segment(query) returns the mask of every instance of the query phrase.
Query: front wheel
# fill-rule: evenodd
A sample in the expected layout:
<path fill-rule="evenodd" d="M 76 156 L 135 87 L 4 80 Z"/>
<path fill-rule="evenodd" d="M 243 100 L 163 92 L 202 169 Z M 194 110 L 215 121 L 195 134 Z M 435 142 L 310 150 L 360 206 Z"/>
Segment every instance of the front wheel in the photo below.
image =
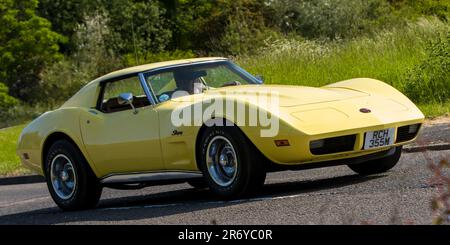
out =
<path fill-rule="evenodd" d="M 46 169 L 45 167 L 47 185 L 52 198 L 61 209 L 69 211 L 93 208 L 96 206 L 101 196 L 102 188 L 98 180 L 79 150 L 71 143 L 65 140 L 59 140 L 51 146 L 46 157 Z"/>
<path fill-rule="evenodd" d="M 369 175 L 383 173 L 388 171 L 394 167 L 398 162 L 401 156 L 402 149 L 401 145 L 400 147 L 397 147 L 394 154 L 383 158 L 372 160 L 358 164 L 351 164 L 347 166 L 355 172 L 361 175 Z"/>
<path fill-rule="evenodd" d="M 226 199 L 239 197 L 255 193 L 261 189 L 266 177 L 266 172 L 264 166 L 264 159 L 261 154 L 256 148 L 242 133 L 237 127 L 211 127 L 206 129 L 202 136 L 201 140 L 200 151 L 198 155 L 199 167 L 203 174 L 206 182 L 212 191 L 219 196 Z"/>

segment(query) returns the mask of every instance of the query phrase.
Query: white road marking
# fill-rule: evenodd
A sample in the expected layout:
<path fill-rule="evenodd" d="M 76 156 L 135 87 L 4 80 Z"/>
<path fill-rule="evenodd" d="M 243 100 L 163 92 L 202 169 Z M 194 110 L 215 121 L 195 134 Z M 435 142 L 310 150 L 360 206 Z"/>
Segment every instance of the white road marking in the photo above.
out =
<path fill-rule="evenodd" d="M 114 210 L 126 210 L 139 209 L 158 208 L 162 208 L 178 206 L 184 206 L 200 204 L 206 205 L 217 204 L 232 204 L 250 202 L 258 201 L 277 200 L 290 199 L 299 197 L 304 196 L 311 196 L 311 194 L 297 194 L 295 195 L 282 196 L 272 197 L 264 197 L 247 199 L 243 199 L 228 201 L 216 201 L 202 202 L 180 203 L 175 203 L 155 205 L 136 206 L 122 207 L 117 207 L 98 209 L 101 210 L 105 211 Z M 314 195 L 325 195 L 319 193 Z"/>
<path fill-rule="evenodd" d="M 38 198 L 29 199 L 21 201 L 20 201 L 9 203 L 0 203 L 0 208 L 3 208 L 12 206 L 25 204 L 30 203 L 36 202 L 38 201 L 50 199 L 50 197 L 40 197 Z"/>

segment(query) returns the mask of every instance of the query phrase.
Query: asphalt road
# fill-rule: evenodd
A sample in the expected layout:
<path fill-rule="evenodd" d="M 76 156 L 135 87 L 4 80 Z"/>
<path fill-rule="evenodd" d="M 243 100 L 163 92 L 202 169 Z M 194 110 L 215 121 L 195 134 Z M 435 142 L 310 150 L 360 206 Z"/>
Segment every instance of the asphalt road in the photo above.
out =
<path fill-rule="evenodd" d="M 432 216 L 430 202 L 438 190 L 437 186 L 430 184 L 431 172 L 427 167 L 424 153 L 409 153 L 403 155 L 398 165 L 388 173 L 366 177 L 360 177 L 344 166 L 293 172 L 270 173 L 260 196 L 250 199 L 225 202 L 216 199 L 206 190 L 195 190 L 184 184 L 151 187 L 136 191 L 105 190 L 98 208 L 94 210 L 78 212 L 63 212 L 57 208 L 51 199 L 44 183 L 0 186 L 0 224 L 359 224 L 363 223 L 378 224 L 431 224 Z M 437 162 L 444 158 L 450 158 L 450 150 L 428 152 L 430 158 Z"/>

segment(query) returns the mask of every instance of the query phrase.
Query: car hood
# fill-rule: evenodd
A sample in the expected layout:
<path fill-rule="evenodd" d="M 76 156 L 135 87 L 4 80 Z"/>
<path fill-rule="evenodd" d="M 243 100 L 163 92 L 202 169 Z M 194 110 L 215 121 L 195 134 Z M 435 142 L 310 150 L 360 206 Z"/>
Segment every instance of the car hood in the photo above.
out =
<path fill-rule="evenodd" d="M 273 96 L 273 95 L 278 96 L 279 107 L 292 107 L 304 105 L 346 100 L 361 97 L 369 96 L 369 94 L 359 91 L 341 88 L 320 88 L 300 86 L 280 85 L 242 85 L 240 86 L 228 87 L 208 90 L 203 94 L 207 96 L 213 96 L 217 94 L 236 97 L 245 100 L 249 94 L 263 94 L 268 93 Z"/>
<path fill-rule="evenodd" d="M 356 128 L 369 127 L 376 125 L 385 125 L 400 121 L 413 121 L 424 117 L 417 107 L 411 104 L 407 98 L 388 96 L 378 93 L 368 93 L 356 89 L 343 87 L 325 87 L 319 88 L 299 86 L 277 85 L 240 85 L 242 86 L 229 87 L 209 90 L 203 94 L 178 98 L 174 101 L 195 102 L 209 97 L 214 98 L 225 96 L 236 99 L 240 101 L 248 101 L 249 104 L 256 104 L 256 101 L 249 99 L 249 94 L 254 93 L 266 93 L 271 92 L 279 95 L 279 110 L 273 110 L 274 108 L 265 108 L 288 124 L 293 128 L 299 129 L 306 134 L 318 134 L 343 131 Z M 365 113 L 360 110 L 369 110 L 369 113 Z"/>

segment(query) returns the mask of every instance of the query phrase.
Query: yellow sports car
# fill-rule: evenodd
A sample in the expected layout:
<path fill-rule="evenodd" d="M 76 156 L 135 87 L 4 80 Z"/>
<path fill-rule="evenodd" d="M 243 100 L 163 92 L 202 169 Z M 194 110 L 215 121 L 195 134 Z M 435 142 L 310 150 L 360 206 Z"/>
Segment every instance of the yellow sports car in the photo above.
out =
<path fill-rule="evenodd" d="M 58 206 L 66 210 L 75 210 L 96 207 L 104 187 L 122 189 L 142 188 L 150 185 L 186 182 L 197 188 L 208 188 L 222 198 L 234 198 L 258 192 L 264 183 L 267 172 L 332 166 L 346 164 L 357 173 L 365 175 L 385 172 L 394 167 L 400 158 L 402 145 L 412 142 L 416 138 L 425 117 L 409 99 L 392 87 L 380 81 L 365 78 L 343 81 L 320 88 L 278 85 L 264 85 L 261 78 L 250 74 L 225 58 L 201 58 L 157 63 L 135 67 L 111 73 L 89 83 L 58 109 L 44 114 L 29 124 L 23 131 L 19 139 L 17 153 L 24 165 L 45 177 L 52 197 Z"/>

